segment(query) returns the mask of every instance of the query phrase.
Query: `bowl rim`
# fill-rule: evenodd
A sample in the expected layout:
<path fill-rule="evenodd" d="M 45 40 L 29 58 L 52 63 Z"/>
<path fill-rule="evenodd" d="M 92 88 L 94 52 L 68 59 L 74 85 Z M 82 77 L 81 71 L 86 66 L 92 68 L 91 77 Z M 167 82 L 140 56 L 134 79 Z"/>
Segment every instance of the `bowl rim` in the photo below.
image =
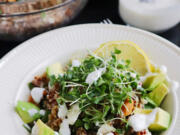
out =
<path fill-rule="evenodd" d="M 51 7 L 41 9 L 36 11 L 20 13 L 5 14 L 0 14 L 0 17 L 6 18 L 7 17 L 17 17 L 29 15 L 32 15 L 41 13 L 52 10 L 63 7 L 76 1 L 78 0 L 65 0 L 65 1 L 59 4 L 55 5 Z M 0 5 L 4 5 L 8 6 L 11 5 L 16 4 L 20 6 L 25 3 L 37 1 L 35 0 L 28 0 L 28 2 L 26 1 L 21 1 L 6 3 L 0 3 Z"/>

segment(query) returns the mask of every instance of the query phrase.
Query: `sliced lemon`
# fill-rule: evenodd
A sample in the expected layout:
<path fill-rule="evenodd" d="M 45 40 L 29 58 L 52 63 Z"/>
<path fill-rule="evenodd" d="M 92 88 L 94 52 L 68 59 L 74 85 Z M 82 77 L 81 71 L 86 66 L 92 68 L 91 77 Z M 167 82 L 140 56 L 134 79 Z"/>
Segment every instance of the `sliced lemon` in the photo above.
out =
<path fill-rule="evenodd" d="M 145 75 L 147 72 L 151 71 L 152 67 L 152 66 L 149 59 L 145 53 L 139 46 L 134 43 L 130 41 L 112 41 L 105 43 L 100 46 L 94 53 L 99 56 L 106 58 L 110 56 L 111 54 L 111 52 L 113 52 L 115 48 L 121 50 L 121 52 L 118 56 L 117 54 L 118 59 L 126 60 L 130 60 L 131 62 L 130 67 L 132 68 L 141 75 Z"/>

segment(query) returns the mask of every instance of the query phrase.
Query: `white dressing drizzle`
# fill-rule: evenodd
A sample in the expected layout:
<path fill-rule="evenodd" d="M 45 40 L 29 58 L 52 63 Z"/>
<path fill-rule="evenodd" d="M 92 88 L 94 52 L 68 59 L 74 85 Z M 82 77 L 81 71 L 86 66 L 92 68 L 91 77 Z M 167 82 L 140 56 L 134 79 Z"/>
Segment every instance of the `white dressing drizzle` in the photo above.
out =
<path fill-rule="evenodd" d="M 137 132 L 142 131 L 148 128 L 155 120 L 157 112 L 157 109 L 155 109 L 149 114 L 135 114 L 131 116 L 130 116 L 128 121 L 130 125 L 133 129 L 133 130 Z"/>
<path fill-rule="evenodd" d="M 163 65 L 159 67 L 160 71 L 164 73 L 167 73 L 167 67 L 164 65 Z"/>
<path fill-rule="evenodd" d="M 38 135 L 39 133 L 39 128 L 37 124 L 35 124 L 32 129 L 31 135 Z"/>
<path fill-rule="evenodd" d="M 71 130 L 70 132 L 69 124 L 67 119 L 64 119 L 60 126 L 60 130 L 59 131 L 60 135 L 71 135 Z"/>
<path fill-rule="evenodd" d="M 38 105 L 43 97 L 43 94 L 45 89 L 44 88 L 34 87 L 31 91 L 31 95 L 34 101 L 35 101 Z"/>
<path fill-rule="evenodd" d="M 109 125 L 110 124 L 103 124 L 98 130 L 97 135 L 106 135 L 110 133 L 115 131 L 115 128 L 114 127 Z"/>
<path fill-rule="evenodd" d="M 54 135 L 59 135 L 59 133 L 58 132 L 54 132 Z"/>
<path fill-rule="evenodd" d="M 134 78 L 136 78 L 137 74 L 135 73 L 130 72 L 130 76 Z"/>
<path fill-rule="evenodd" d="M 45 115 L 45 109 L 44 111 L 43 109 L 39 111 L 39 114 L 43 116 Z"/>
<path fill-rule="evenodd" d="M 144 82 L 148 77 L 157 75 L 157 73 L 148 72 L 145 76 L 141 76 L 140 78 L 141 82 Z"/>
<path fill-rule="evenodd" d="M 99 68 L 99 69 L 92 72 L 88 75 L 85 82 L 89 84 L 90 85 L 97 81 L 106 70 L 106 68 Z"/>
<path fill-rule="evenodd" d="M 171 80 L 166 74 L 166 79 L 169 84 L 170 89 L 174 91 L 176 91 L 179 87 L 179 83 L 177 81 Z M 160 71 L 164 73 L 167 73 L 167 67 L 163 65 L 159 67 Z"/>
<path fill-rule="evenodd" d="M 75 103 L 77 104 L 72 105 L 70 109 L 67 114 L 67 118 L 69 118 L 67 120 L 70 125 L 73 125 L 75 123 L 79 116 L 81 112 L 81 111 L 79 107 L 79 103 Z"/>
<path fill-rule="evenodd" d="M 72 67 L 79 67 L 81 64 L 82 63 L 78 60 L 73 60 L 72 63 Z"/>
<path fill-rule="evenodd" d="M 105 134 L 107 135 L 114 135 L 114 133 L 110 132 L 110 133 Z"/>
<path fill-rule="evenodd" d="M 32 117 L 36 114 L 40 112 L 35 109 L 31 109 L 29 110 L 28 111 L 29 115 Z"/>
<path fill-rule="evenodd" d="M 175 91 L 179 88 L 179 83 L 176 81 L 171 81 L 171 89 Z"/>
<path fill-rule="evenodd" d="M 150 131 L 148 129 L 144 130 L 146 131 L 146 135 L 152 135 Z"/>
<path fill-rule="evenodd" d="M 68 110 L 65 104 L 61 105 L 59 105 L 58 112 L 58 117 L 62 119 L 64 119 L 68 112 Z"/>

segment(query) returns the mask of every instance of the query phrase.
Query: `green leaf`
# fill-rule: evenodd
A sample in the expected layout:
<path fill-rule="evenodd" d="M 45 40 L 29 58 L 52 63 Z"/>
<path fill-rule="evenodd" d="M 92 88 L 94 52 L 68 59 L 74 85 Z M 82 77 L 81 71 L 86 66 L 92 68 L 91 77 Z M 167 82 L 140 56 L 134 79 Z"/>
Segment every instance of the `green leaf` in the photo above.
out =
<path fill-rule="evenodd" d="M 74 125 L 77 129 L 78 128 L 83 126 L 83 122 L 82 121 L 78 119 L 75 123 Z"/>
<path fill-rule="evenodd" d="M 120 54 L 122 52 L 116 48 L 115 49 L 114 53 L 116 54 Z"/>
<path fill-rule="evenodd" d="M 108 113 L 110 109 L 110 106 L 105 106 L 103 116 L 104 119 Z"/>
<path fill-rule="evenodd" d="M 31 91 L 35 86 L 32 82 L 31 82 L 27 84 L 29 85 L 28 86 Z"/>
<path fill-rule="evenodd" d="M 95 97 L 94 102 L 96 104 L 97 104 L 104 99 L 104 96 L 99 96 L 101 97 Z"/>
<path fill-rule="evenodd" d="M 57 77 L 56 79 L 55 75 L 51 75 L 53 76 L 50 76 L 49 80 L 50 78 L 50 86 L 53 86 L 57 81 Z"/>
<path fill-rule="evenodd" d="M 47 110 L 46 109 L 45 114 L 41 119 L 44 123 L 48 122 L 48 116 L 50 113 L 51 112 Z"/>
<path fill-rule="evenodd" d="M 116 129 L 116 131 L 118 134 L 122 134 L 123 133 L 123 129 Z"/>
<path fill-rule="evenodd" d="M 86 130 L 89 130 L 90 126 L 87 122 L 86 124 L 85 122 L 84 127 Z"/>

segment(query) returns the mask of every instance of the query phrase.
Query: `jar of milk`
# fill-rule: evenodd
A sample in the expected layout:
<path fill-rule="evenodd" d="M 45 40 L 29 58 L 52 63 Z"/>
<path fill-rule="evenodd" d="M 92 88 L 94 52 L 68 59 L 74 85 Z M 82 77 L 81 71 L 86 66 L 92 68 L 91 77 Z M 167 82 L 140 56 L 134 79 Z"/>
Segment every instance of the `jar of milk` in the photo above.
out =
<path fill-rule="evenodd" d="M 169 29 L 174 26 L 180 22 L 180 0 L 119 0 L 119 11 L 121 18 L 128 24 L 137 27 L 147 30 L 155 32 L 165 31 L 165 30 Z"/>

